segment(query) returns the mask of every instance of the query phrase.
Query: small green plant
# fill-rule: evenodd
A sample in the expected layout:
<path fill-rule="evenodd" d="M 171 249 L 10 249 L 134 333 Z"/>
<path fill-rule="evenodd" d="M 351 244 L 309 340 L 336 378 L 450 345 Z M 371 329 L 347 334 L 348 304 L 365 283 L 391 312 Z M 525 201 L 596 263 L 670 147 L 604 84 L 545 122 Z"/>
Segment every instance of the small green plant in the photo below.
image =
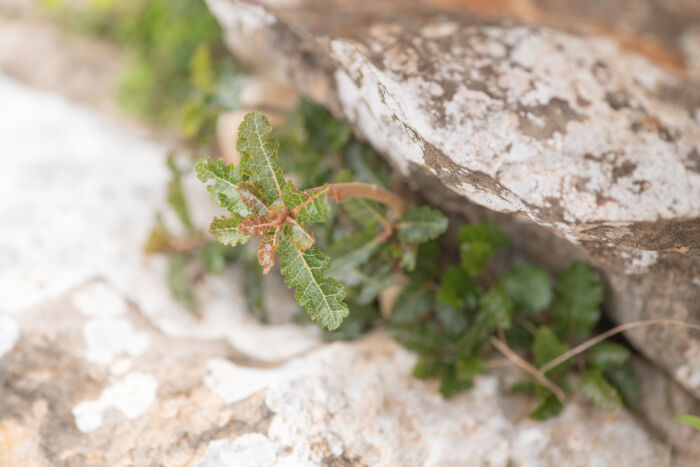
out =
<path fill-rule="evenodd" d="M 700 431 L 700 417 L 686 414 L 676 417 L 676 420 L 684 423 L 694 428 L 695 429 Z"/>
<path fill-rule="evenodd" d="M 531 265 L 518 265 L 499 277 L 492 268 L 491 259 L 508 245 L 508 239 L 492 222 L 463 226 L 458 232 L 459 264 L 450 264 L 446 250 L 454 248 L 435 242 L 448 228 L 445 215 L 426 206 L 413 207 L 383 186 L 385 178 L 368 169 L 363 179 L 376 179 L 377 184 L 354 181 L 350 172 L 331 168 L 338 160 L 321 158 L 313 151 L 347 154 L 350 139 L 343 125 L 306 103 L 302 137 L 292 136 L 299 131 L 291 124 L 280 133 L 283 156 L 304 167 L 300 183 L 312 185 L 301 189 L 284 177 L 279 142 L 264 116 L 257 111 L 247 115 L 239 130 L 237 148 L 243 155 L 239 167 L 202 159 L 195 165 L 198 178 L 207 184 L 212 200 L 229 211 L 230 216 L 214 219 L 209 230 L 222 245 L 237 246 L 258 237 L 258 262 L 266 274 L 273 266 L 277 255 L 287 286 L 296 288 L 296 299 L 312 320 L 329 330 L 342 329 L 343 319 L 352 323 L 354 313 L 360 314 L 350 335 L 356 335 L 378 319 L 377 295 L 400 277 L 404 287 L 393 305 L 388 320 L 389 332 L 397 342 L 421 355 L 413 373 L 420 378 L 439 378 L 443 395 L 449 397 L 472 386 L 474 377 L 487 369 L 490 349 L 499 351 L 534 377 L 513 386 L 512 393 L 531 393 L 539 400 L 531 418 L 544 419 L 560 413 L 577 376 L 581 393 L 599 407 L 609 409 L 636 405 L 638 384 L 628 363 L 629 349 L 613 342 L 600 342 L 570 356 L 572 344 L 586 340 L 599 321 L 603 290 L 597 273 L 584 263 L 576 263 L 564 272 L 552 287 L 548 273 Z M 315 127 L 325 128 L 323 135 L 312 136 Z M 335 173 L 335 182 L 326 181 Z"/>

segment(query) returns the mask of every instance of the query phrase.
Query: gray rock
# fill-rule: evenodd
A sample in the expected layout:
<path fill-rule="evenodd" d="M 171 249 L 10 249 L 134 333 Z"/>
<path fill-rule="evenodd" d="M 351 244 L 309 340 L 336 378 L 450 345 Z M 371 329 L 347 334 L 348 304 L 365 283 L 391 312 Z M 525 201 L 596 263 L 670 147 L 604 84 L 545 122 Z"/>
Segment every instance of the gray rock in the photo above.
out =
<path fill-rule="evenodd" d="M 233 53 L 274 77 L 290 83 L 344 117 L 437 205 L 449 207 L 472 218 L 495 217 L 529 256 L 555 270 L 574 258 L 586 259 L 606 273 L 610 287 L 608 303 L 611 317 L 618 322 L 664 317 L 700 323 L 700 86 L 699 12 L 678 2 L 658 10 L 655 2 L 637 2 L 638 20 L 617 22 L 618 31 L 659 31 L 661 43 L 675 47 L 664 56 L 662 46 L 651 48 L 640 38 L 570 31 L 542 25 L 525 25 L 513 20 L 484 19 L 415 2 L 288 0 L 207 0 L 224 29 L 227 42 Z M 686 329 L 650 327 L 628 333 L 628 337 L 645 355 L 660 364 L 686 388 L 700 397 L 700 341 Z M 590 7 L 584 16 L 594 23 L 596 17 L 616 18 L 615 14 L 593 15 Z M 433 1 L 447 6 L 481 4 L 476 2 Z M 666 58 L 681 53 L 685 68 Z M 623 4 L 609 7 L 625 19 Z M 547 2 L 535 2 L 540 11 L 547 11 Z M 509 215 L 496 216 L 477 206 Z M 541 20 L 542 14 L 527 19 Z"/>

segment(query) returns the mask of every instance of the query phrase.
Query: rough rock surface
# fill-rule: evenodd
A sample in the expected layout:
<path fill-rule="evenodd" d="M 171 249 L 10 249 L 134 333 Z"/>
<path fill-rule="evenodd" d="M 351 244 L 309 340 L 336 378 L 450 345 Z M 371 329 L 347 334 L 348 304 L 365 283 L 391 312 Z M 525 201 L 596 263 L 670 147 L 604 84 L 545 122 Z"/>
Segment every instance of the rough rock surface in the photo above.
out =
<path fill-rule="evenodd" d="M 572 31 L 573 13 L 565 30 L 513 20 L 483 19 L 463 12 L 485 3 L 472 1 L 390 2 L 333 0 L 207 0 L 224 28 L 228 45 L 235 54 L 320 101 L 348 119 L 353 126 L 439 205 L 449 205 L 473 218 L 490 215 L 476 205 L 511 216 L 494 216 L 516 235 L 513 242 L 556 270 L 572 258 L 586 258 L 608 274 L 610 314 L 618 323 L 661 316 L 700 323 L 700 68 L 700 16 L 695 8 L 676 2 L 661 9 L 656 2 L 635 2 L 636 20 L 626 21 L 624 11 L 602 17 L 621 18 L 611 34 L 609 24 L 597 25 L 609 32 Z M 677 328 L 642 328 L 627 335 L 648 357 L 663 365 L 683 386 L 700 397 L 700 340 L 690 332 Z M 548 1 L 511 1 L 508 6 L 532 4 L 533 9 L 513 9 L 519 17 L 536 21 L 561 17 L 561 10 L 546 16 Z M 619 31 L 658 31 L 660 39 L 650 49 L 642 39 Z M 592 6 L 586 21 L 596 24 Z M 559 252 L 553 261 L 552 244 Z M 664 43 L 673 49 L 664 55 Z"/>
<path fill-rule="evenodd" d="M 312 330 L 285 325 L 261 326 L 245 313 L 234 276 L 208 279 L 197 288 L 204 316 L 197 321 L 171 302 L 164 283 L 162 258 L 144 258 L 139 250 L 156 209 L 162 205 L 166 147 L 148 140 L 139 132 L 49 94 L 38 93 L 0 76 L 0 156 L 4 168 L 0 172 L 1 202 L 0 263 L 0 466 L 166 466 L 429 465 L 668 465 L 674 453 L 628 412 L 601 412 L 579 402 L 572 403 L 560 417 L 542 424 L 527 420 L 531 399 L 503 396 L 507 383 L 495 376 L 480 377 L 474 390 L 451 400 L 443 401 L 434 385 L 414 379 L 410 372 L 415 356 L 397 347 L 382 332 L 350 344 L 321 345 Z M 191 191 L 202 196 L 196 213 L 200 223 L 208 219 L 206 194 L 197 183 Z"/>

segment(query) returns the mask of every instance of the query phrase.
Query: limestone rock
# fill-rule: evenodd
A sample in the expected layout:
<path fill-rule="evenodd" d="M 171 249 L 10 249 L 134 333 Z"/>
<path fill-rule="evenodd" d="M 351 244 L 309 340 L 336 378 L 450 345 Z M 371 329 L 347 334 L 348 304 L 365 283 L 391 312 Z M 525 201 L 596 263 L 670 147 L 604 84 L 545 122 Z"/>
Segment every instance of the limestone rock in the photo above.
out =
<path fill-rule="evenodd" d="M 678 2 L 661 7 L 655 2 L 636 2 L 626 10 L 642 12 L 633 19 L 618 2 L 583 8 L 584 27 L 572 30 L 579 13 L 572 13 L 575 2 L 562 2 L 555 8 L 545 1 L 495 2 L 532 8 L 504 8 L 513 15 L 539 24 L 470 15 L 484 2 L 460 1 L 388 2 L 333 0 L 207 0 L 224 29 L 230 50 L 272 76 L 290 83 L 350 121 L 352 126 L 437 204 L 474 217 L 495 216 L 535 260 L 557 270 L 572 258 L 584 258 L 606 272 L 610 286 L 609 306 L 611 315 L 618 323 L 661 316 L 700 323 L 700 85 L 698 33 L 700 21 L 697 8 Z M 699 339 L 681 328 L 644 328 L 627 335 L 645 355 L 664 366 L 685 387 L 700 397 Z M 624 31 L 659 33 L 652 45 Z M 510 215 L 494 216 L 474 205 Z M 553 259 L 552 244 L 559 252 Z"/>

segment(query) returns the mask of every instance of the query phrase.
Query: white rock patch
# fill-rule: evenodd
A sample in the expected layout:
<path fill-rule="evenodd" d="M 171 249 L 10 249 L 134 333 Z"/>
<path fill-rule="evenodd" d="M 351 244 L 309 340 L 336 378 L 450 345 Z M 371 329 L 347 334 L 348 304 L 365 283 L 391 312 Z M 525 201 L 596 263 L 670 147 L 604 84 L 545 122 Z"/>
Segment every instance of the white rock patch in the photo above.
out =
<path fill-rule="evenodd" d="M 103 283 L 92 283 L 74 292 L 71 297 L 73 303 L 82 314 L 88 317 L 115 317 L 124 314 L 127 310 L 127 304 L 125 299 L 117 292 Z"/>
<path fill-rule="evenodd" d="M 19 340 L 20 334 L 19 328 L 15 320 L 11 317 L 4 314 L 0 314 L 0 358 L 14 347 L 18 340 Z"/>
<path fill-rule="evenodd" d="M 137 331 L 131 322 L 125 318 L 96 318 L 87 321 L 83 327 L 83 336 L 86 347 L 86 359 L 91 362 L 102 365 L 109 365 L 115 358 L 124 353 L 134 357 L 141 355 L 148 347 L 151 342 L 147 332 Z"/>
<path fill-rule="evenodd" d="M 81 432 L 92 432 L 103 424 L 103 413 L 108 408 L 114 408 L 122 412 L 126 418 L 133 419 L 145 412 L 154 401 L 158 382 L 152 375 L 135 372 L 128 374 L 122 381 L 106 388 L 99 399 L 94 401 L 83 401 L 72 409 L 76 425 Z"/>
<path fill-rule="evenodd" d="M 265 467 L 272 466 L 276 458 L 276 450 L 273 444 L 265 435 L 258 433 L 249 433 L 240 436 L 234 440 L 223 439 L 212 441 L 209 445 L 204 457 L 197 465 L 200 467 L 227 467 L 231 466 L 242 467 Z"/>

